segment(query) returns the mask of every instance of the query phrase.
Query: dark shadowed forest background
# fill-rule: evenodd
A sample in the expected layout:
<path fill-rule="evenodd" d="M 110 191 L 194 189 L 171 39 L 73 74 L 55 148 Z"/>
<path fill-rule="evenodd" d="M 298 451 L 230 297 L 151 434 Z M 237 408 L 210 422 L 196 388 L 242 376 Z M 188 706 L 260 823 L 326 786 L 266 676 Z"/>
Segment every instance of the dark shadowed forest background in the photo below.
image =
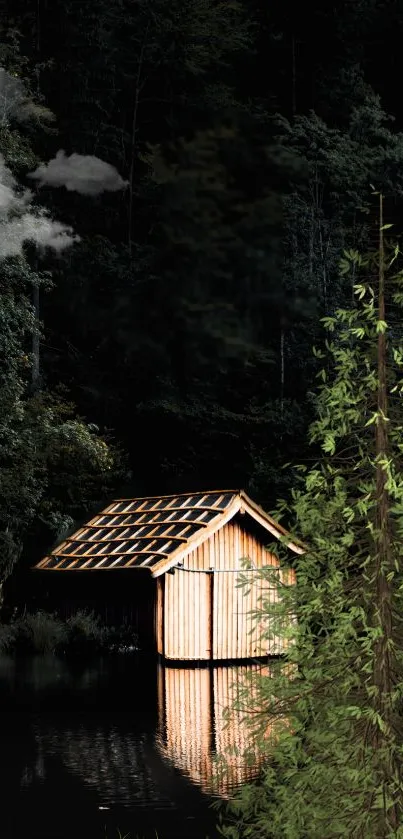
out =
<path fill-rule="evenodd" d="M 309 463 L 316 457 L 307 440 L 318 361 L 311 350 L 326 340 L 320 319 L 352 301 L 352 281 L 340 276 L 338 265 L 345 248 L 365 249 L 372 234 L 371 184 L 384 192 L 388 221 L 401 225 L 403 210 L 403 109 L 396 91 L 403 72 L 403 13 L 399 0 L 364 0 L 302 4 L 236 0 L 8 0 L 1 3 L 0 84 L 0 239 L 0 574 L 6 603 L 27 597 L 26 572 L 54 542 L 112 498 L 225 488 L 244 488 L 268 510 L 291 490 L 292 474 L 287 462 Z M 34 181 L 27 176 L 62 151 L 86 157 L 84 168 L 96 158 L 113 166 L 126 186 L 96 194 L 89 189 Z M 32 190 L 29 213 L 33 228 L 44 211 L 71 233 L 69 248 L 37 247 L 39 237 L 16 231 L 25 190 Z M 7 246 L 15 234 L 20 246 Z"/>

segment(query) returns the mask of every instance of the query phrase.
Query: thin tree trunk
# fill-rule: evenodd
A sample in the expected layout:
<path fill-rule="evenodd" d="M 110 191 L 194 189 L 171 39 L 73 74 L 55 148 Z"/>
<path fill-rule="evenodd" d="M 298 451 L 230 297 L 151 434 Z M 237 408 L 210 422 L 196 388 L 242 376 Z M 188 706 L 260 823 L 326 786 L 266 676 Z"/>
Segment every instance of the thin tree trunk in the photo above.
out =
<path fill-rule="evenodd" d="M 284 413 L 284 392 L 285 372 L 284 349 L 285 335 L 283 326 L 281 326 L 280 341 L 280 411 L 281 423 L 283 423 Z M 293 118 L 296 114 L 296 66 L 295 37 L 292 33 L 291 40 L 291 112 Z M 282 438 L 282 432 L 281 430 L 280 441 Z"/>
<path fill-rule="evenodd" d="M 322 268 L 322 287 L 324 310 L 327 315 L 327 306 L 328 302 L 327 289 L 327 279 L 326 260 L 326 256 L 323 245 L 323 238 L 321 221 L 319 220 L 318 228 L 319 234 L 319 243 L 321 256 Z"/>
<path fill-rule="evenodd" d="M 280 339 L 280 410 L 281 424 L 283 423 L 284 415 L 284 394 L 285 372 L 285 358 L 284 354 L 285 334 L 284 328 L 282 324 L 281 328 Z M 295 117 L 296 113 L 296 65 L 295 42 L 295 37 L 292 33 L 291 40 L 291 68 L 292 72 L 291 99 L 291 107 L 292 117 Z M 296 237 L 294 237 L 295 249 L 296 252 Z M 282 425 L 281 427 L 280 440 L 282 439 Z"/>
<path fill-rule="evenodd" d="M 39 287 L 36 283 L 33 287 L 32 301 L 35 317 L 35 324 L 36 328 L 32 336 L 32 353 L 33 359 L 31 377 L 32 392 L 34 393 L 40 388 L 40 335 L 39 331 L 40 305 L 40 292 Z M 38 65 L 40 57 L 40 0 L 37 0 L 36 27 L 36 50 Z M 37 92 L 39 95 L 40 85 L 39 69 L 37 69 Z M 35 266 L 37 270 L 37 261 L 35 257 Z"/>
<path fill-rule="evenodd" d="M 35 317 L 35 330 L 32 336 L 32 353 L 33 357 L 31 377 L 32 390 L 34 393 L 40 388 L 40 335 L 39 331 L 40 315 L 40 293 L 38 285 L 36 283 L 33 287 L 33 305 Z"/>
<path fill-rule="evenodd" d="M 129 198 L 128 221 L 128 244 L 130 260 L 132 259 L 132 230 L 134 202 L 134 182 L 135 166 L 136 146 L 137 124 L 140 99 L 140 94 L 142 87 L 140 83 L 143 63 L 144 52 L 148 35 L 149 23 L 147 23 L 140 52 L 135 84 L 135 94 L 133 110 L 131 141 L 131 153 L 129 177 Z"/>
<path fill-rule="evenodd" d="M 285 337 L 284 332 L 284 328 L 282 325 L 281 329 L 280 340 L 280 356 L 281 374 L 280 389 L 280 407 L 281 427 L 281 431 L 280 440 L 282 436 L 283 421 L 284 417 L 284 395 L 285 373 L 284 345 Z"/>
<path fill-rule="evenodd" d="M 313 277 L 314 251 L 314 233 L 315 217 L 314 208 L 312 204 L 310 215 L 311 215 L 310 222 L 309 234 L 308 269 L 309 274 L 310 286 L 312 289 Z"/>
<path fill-rule="evenodd" d="M 292 83 L 291 100 L 291 104 L 292 116 L 294 117 L 296 113 L 296 61 L 295 38 L 294 33 L 291 38 L 291 52 L 292 74 Z"/>
<path fill-rule="evenodd" d="M 373 681 L 377 689 L 375 700 L 377 712 L 381 715 L 388 727 L 391 723 L 391 693 L 393 688 L 394 654 L 390 646 L 392 638 L 392 581 L 388 580 L 388 573 L 393 570 L 393 559 L 390 511 L 390 499 L 387 487 L 387 476 L 381 461 L 387 457 L 389 447 L 387 417 L 388 404 L 387 389 L 387 356 L 386 333 L 381 330 L 378 334 L 378 388 L 377 405 L 380 415 L 375 427 L 376 465 L 375 563 L 374 618 L 381 629 L 382 634 L 375 646 Z M 383 231 L 383 197 L 381 194 L 379 214 L 379 321 L 385 321 L 385 265 Z M 388 805 L 385 800 L 384 808 L 387 815 L 389 828 L 397 829 L 399 820 L 397 804 Z M 384 782 L 388 783 L 395 768 L 390 760 L 382 767 Z M 377 726 L 374 732 L 374 747 L 385 745 L 383 734 Z"/>

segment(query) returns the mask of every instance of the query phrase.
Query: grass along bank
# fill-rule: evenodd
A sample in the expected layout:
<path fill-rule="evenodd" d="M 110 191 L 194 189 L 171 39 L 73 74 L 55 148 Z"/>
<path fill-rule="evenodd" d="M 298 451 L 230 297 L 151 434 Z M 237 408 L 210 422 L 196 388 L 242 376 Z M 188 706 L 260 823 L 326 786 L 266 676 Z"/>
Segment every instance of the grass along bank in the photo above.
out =
<path fill-rule="evenodd" d="M 27 613 L 4 624 L 0 624 L 0 654 L 52 654 L 64 657 L 72 654 L 89 655 L 112 652 L 129 652 L 138 650 L 138 636 L 130 626 L 110 627 L 103 626 L 95 614 L 84 610 L 79 610 L 70 617 L 64 620 L 54 613 L 49 613 L 41 610 L 34 613 Z"/>

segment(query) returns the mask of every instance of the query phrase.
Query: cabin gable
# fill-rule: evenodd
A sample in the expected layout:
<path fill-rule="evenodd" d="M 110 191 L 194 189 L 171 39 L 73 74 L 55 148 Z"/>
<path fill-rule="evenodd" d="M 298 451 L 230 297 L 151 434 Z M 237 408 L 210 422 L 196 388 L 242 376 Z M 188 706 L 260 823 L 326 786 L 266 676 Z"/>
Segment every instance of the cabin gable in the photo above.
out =
<path fill-rule="evenodd" d="M 157 579 L 157 597 L 159 604 L 156 624 L 157 650 L 168 659 L 183 660 L 209 660 L 242 659 L 283 653 L 283 642 L 278 639 L 269 642 L 263 637 L 264 627 L 251 613 L 259 609 L 262 596 L 269 603 L 278 601 L 278 590 L 272 583 L 258 577 L 256 572 L 266 566 L 277 568 L 281 582 L 286 581 L 278 559 L 266 549 L 267 532 L 248 516 L 238 514 L 218 529 L 195 549 L 188 552 L 171 572 Z M 252 580 L 249 590 L 238 586 L 239 576 L 244 570 L 242 559 L 249 559 L 253 567 L 245 573 Z"/>

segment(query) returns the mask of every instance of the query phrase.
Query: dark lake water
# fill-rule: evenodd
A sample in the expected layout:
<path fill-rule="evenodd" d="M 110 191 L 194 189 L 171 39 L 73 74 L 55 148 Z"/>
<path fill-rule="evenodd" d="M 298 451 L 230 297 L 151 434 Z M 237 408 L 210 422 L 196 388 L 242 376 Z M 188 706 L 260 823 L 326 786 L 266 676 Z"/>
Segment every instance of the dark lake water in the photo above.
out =
<path fill-rule="evenodd" d="M 262 669 L 258 664 L 239 667 L 189 668 L 165 667 L 143 654 L 99 658 L 81 665 L 68 663 L 55 657 L 36 657 L 16 660 L 0 655 L 0 694 L 1 792 L 0 839 L 118 839 L 118 830 L 134 839 L 214 839 L 218 836 L 215 826 L 219 815 L 210 806 L 214 800 L 229 798 L 238 784 L 257 776 L 259 769 L 259 756 L 250 766 L 238 755 L 227 756 L 229 763 L 225 776 L 217 772 L 216 756 L 236 746 L 242 752 L 247 744 L 247 733 L 239 715 L 232 714 L 230 725 L 226 728 L 222 715 L 223 708 L 232 700 L 236 687 L 250 669 Z"/>

